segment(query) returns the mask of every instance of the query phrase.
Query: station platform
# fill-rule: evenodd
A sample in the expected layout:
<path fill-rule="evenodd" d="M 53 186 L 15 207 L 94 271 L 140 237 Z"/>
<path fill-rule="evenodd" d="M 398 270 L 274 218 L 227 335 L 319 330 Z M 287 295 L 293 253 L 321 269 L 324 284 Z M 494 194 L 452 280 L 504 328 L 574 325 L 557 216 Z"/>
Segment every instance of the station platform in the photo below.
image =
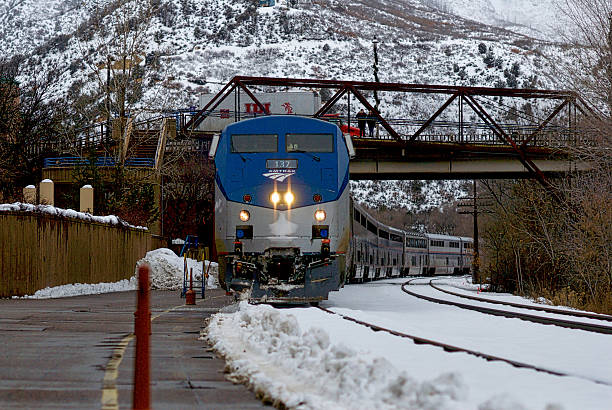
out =
<path fill-rule="evenodd" d="M 71 408 L 86 409 L 104 409 L 131 408 L 135 344 L 133 336 L 136 291 L 44 300 L 0 299 L 0 346 L 0 409 L 30 408 L 45 409 Z M 185 300 L 179 298 L 180 291 L 153 291 L 151 295 L 152 325 L 151 348 L 151 401 L 153 409 L 256 409 L 265 407 L 244 385 L 236 385 L 226 380 L 223 371 L 225 362 L 217 357 L 203 341 L 198 340 L 204 319 L 234 301 L 221 290 L 207 290 L 206 299 L 197 299 L 195 306 L 184 306 Z"/>

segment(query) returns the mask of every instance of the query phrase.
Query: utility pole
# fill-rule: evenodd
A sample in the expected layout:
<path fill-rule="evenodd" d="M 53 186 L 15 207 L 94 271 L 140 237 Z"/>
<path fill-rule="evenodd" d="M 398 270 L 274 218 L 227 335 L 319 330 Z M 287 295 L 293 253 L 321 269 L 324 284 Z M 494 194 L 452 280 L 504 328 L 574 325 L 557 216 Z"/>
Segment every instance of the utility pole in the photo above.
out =
<path fill-rule="evenodd" d="M 477 190 L 477 180 L 473 180 L 473 197 L 463 197 L 458 199 L 465 202 L 459 202 L 457 206 L 459 208 L 469 208 L 467 209 L 458 211 L 459 214 L 469 214 L 473 215 L 473 237 L 474 241 L 473 256 L 473 270 L 472 279 L 473 283 L 481 283 L 480 272 L 480 259 L 479 246 L 478 223 L 478 215 L 481 214 L 492 213 L 487 207 L 491 206 L 493 202 L 486 202 L 492 199 L 488 197 L 478 197 Z"/>
<path fill-rule="evenodd" d="M 374 79 L 376 83 L 380 82 L 378 75 L 378 58 L 377 47 L 379 42 L 375 36 L 373 42 L 373 51 L 374 61 L 373 65 Z M 375 107 L 376 111 L 379 111 L 380 100 L 376 88 L 374 91 Z M 376 134 L 377 140 L 379 137 L 379 125 L 377 120 L 376 125 Z"/>
<path fill-rule="evenodd" d="M 609 24 L 607 36 L 608 55 L 607 58 L 608 62 L 607 63 L 607 76 L 609 81 L 612 81 L 612 12 L 608 17 L 608 24 Z M 608 91 L 608 104 L 611 110 L 612 108 L 612 87 Z"/>
<path fill-rule="evenodd" d="M 111 58 L 109 54 L 107 57 L 107 62 L 106 66 L 107 70 L 106 89 L 106 101 L 107 117 L 106 138 L 106 142 L 110 141 L 111 135 L 111 103 L 110 99 L 111 89 L 110 79 L 111 75 Z"/>
<path fill-rule="evenodd" d="M 481 283 L 479 271 L 480 265 L 479 241 L 478 228 L 478 213 L 477 190 L 477 183 L 475 178 L 473 181 L 473 229 L 474 245 L 473 278 L 473 282 Z"/>
<path fill-rule="evenodd" d="M 376 83 L 380 82 L 378 75 L 378 58 L 377 47 L 379 42 L 378 41 L 376 37 L 374 37 L 373 42 L 373 51 L 374 61 L 373 65 L 374 79 Z M 375 108 L 378 112 L 380 102 L 376 88 L 374 91 L 375 107 Z"/>

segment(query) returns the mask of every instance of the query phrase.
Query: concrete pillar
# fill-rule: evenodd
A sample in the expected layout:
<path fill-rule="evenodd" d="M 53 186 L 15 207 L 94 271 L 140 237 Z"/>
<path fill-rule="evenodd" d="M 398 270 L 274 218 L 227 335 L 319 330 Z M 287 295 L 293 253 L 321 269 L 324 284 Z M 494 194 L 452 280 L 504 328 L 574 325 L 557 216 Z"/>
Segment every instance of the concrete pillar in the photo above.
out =
<path fill-rule="evenodd" d="M 40 203 L 45 205 L 49 205 L 54 206 L 54 185 L 53 181 L 49 179 L 46 179 L 40 182 Z"/>
<path fill-rule="evenodd" d="M 33 185 L 28 185 L 23 189 L 23 193 L 24 203 L 32 204 L 36 204 L 36 187 Z"/>
<path fill-rule="evenodd" d="M 94 213 L 94 188 L 90 185 L 84 185 L 80 190 L 80 212 L 84 212 L 92 214 Z"/>

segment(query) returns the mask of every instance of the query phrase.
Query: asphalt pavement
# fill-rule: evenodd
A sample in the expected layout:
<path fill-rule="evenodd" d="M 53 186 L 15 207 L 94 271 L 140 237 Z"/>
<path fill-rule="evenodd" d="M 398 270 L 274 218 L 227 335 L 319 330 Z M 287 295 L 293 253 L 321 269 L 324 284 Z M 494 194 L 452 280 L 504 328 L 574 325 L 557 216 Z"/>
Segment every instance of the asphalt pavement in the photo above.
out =
<path fill-rule="evenodd" d="M 107 294 L 43 300 L 5 299 L 0 301 L 0 409 L 28 408 L 45 409 L 69 408 L 88 409 L 102 409 L 131 408 L 135 344 L 133 335 L 136 292 L 121 292 Z M 208 345 L 198 339 L 204 319 L 234 301 L 221 290 L 208 290 L 206 300 L 196 299 L 196 306 L 185 306 L 177 291 L 153 291 L 151 297 L 152 321 L 151 350 L 151 402 L 154 409 L 252 409 L 264 407 L 246 387 L 226 381 L 223 370 L 226 363 L 214 354 Z"/>

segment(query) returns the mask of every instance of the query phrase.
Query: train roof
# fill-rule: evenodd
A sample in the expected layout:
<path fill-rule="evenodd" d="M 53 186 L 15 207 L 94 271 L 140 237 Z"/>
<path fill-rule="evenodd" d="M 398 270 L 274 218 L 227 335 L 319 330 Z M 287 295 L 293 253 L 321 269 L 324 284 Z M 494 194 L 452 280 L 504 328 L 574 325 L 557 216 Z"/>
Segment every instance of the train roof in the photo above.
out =
<path fill-rule="evenodd" d="M 462 239 L 458 236 L 445 235 L 441 234 L 436 234 L 426 233 L 427 238 L 435 240 L 456 240 L 458 241 Z"/>
<path fill-rule="evenodd" d="M 406 234 L 407 236 L 421 238 L 425 238 L 426 236 L 426 234 L 420 232 L 412 231 L 407 231 Z"/>

